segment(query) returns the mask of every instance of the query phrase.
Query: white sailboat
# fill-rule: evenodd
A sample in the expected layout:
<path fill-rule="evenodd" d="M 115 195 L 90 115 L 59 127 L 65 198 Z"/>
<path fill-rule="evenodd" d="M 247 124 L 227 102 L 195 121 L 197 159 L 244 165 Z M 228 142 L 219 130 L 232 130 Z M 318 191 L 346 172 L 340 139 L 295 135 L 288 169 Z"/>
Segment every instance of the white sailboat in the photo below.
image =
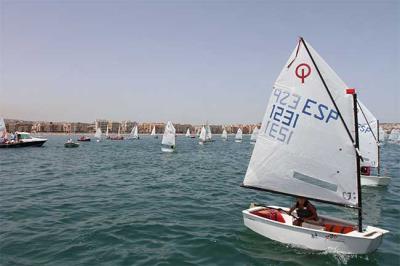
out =
<path fill-rule="evenodd" d="M 130 134 L 132 139 L 139 139 L 138 131 L 138 127 L 136 124 L 132 129 L 131 134 Z"/>
<path fill-rule="evenodd" d="M 98 127 L 94 136 L 97 140 L 98 143 L 101 139 L 102 137 L 102 132 L 100 127 Z"/>
<path fill-rule="evenodd" d="M 175 149 L 175 133 L 176 133 L 175 129 L 173 125 L 170 121 L 168 121 L 166 126 L 164 132 L 162 140 L 162 145 L 161 150 L 164 152 L 173 152 Z"/>
<path fill-rule="evenodd" d="M 242 131 L 240 128 L 237 130 L 237 132 L 235 136 L 235 142 L 239 143 L 242 142 L 242 134 L 243 136 Z"/>
<path fill-rule="evenodd" d="M 207 137 L 207 133 L 205 128 L 204 125 L 201 129 L 199 137 L 199 144 L 202 145 L 206 142 Z"/>
<path fill-rule="evenodd" d="M 355 254 L 363 254 L 375 251 L 381 243 L 386 230 L 371 226 L 363 226 L 360 175 L 360 165 L 356 95 L 354 90 L 347 90 L 347 86 L 309 44 L 301 38 L 275 83 L 243 183 L 243 187 L 292 196 L 299 196 L 318 201 L 349 207 L 358 210 L 358 225 L 344 220 L 321 215 L 316 223 L 303 222 L 302 226 L 293 225 L 295 211 L 290 215 L 286 213 L 288 208 L 275 206 L 263 207 L 252 207 L 242 212 L 245 225 L 257 233 L 276 241 L 302 248 L 322 251 Z M 279 219 L 268 218 L 261 213 L 273 211 Z"/>
<path fill-rule="evenodd" d="M 255 127 L 253 130 L 250 140 L 250 142 L 251 144 L 255 144 L 257 139 L 259 130 L 258 127 Z"/>
<path fill-rule="evenodd" d="M 158 138 L 157 134 L 156 136 L 156 130 L 154 125 L 150 135 L 154 137 L 154 138 Z"/>
<path fill-rule="evenodd" d="M 108 140 L 110 138 L 109 133 L 109 126 L 107 125 L 106 131 L 105 135 Z"/>
<path fill-rule="evenodd" d="M 358 120 L 359 122 L 358 127 L 360 148 L 360 152 L 362 159 L 360 164 L 361 166 L 360 170 L 361 172 L 361 185 L 370 186 L 386 185 L 390 182 L 391 178 L 386 176 L 380 176 L 380 150 L 379 133 L 380 135 L 379 126 L 379 122 L 372 113 L 365 105 L 358 101 L 357 107 L 358 109 Z M 374 175 L 370 173 L 371 168 L 376 169 L 378 175 Z"/>
<path fill-rule="evenodd" d="M 206 140 L 207 142 L 211 142 L 212 140 L 212 134 L 210 126 L 207 124 L 206 127 Z"/>
<path fill-rule="evenodd" d="M 189 128 L 188 128 L 185 135 L 187 137 L 191 137 L 190 130 Z"/>
<path fill-rule="evenodd" d="M 388 137 L 388 142 L 391 143 L 400 143 L 400 129 L 392 129 Z"/>
<path fill-rule="evenodd" d="M 222 133 L 221 136 L 222 140 L 226 141 L 228 139 L 228 135 L 226 129 L 224 128 Z"/>

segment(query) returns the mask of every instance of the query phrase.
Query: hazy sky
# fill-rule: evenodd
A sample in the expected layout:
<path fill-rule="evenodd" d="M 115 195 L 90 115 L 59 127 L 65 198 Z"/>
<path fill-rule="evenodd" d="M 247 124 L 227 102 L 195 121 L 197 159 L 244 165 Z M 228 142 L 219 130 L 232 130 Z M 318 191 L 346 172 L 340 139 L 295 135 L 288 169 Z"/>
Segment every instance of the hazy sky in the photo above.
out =
<path fill-rule="evenodd" d="M 400 122 L 400 1 L 167 1 L 66 1 L 0 1 L 1 16 L 0 36 L 0 116 L 11 118 L 63 121 L 67 120 L 92 121 L 97 118 L 143 121 L 165 121 L 201 123 L 207 120 L 212 123 L 249 123 L 261 121 L 274 82 L 296 44 L 298 35 L 304 36 L 349 86 L 358 88 L 359 97 L 380 120 Z"/>

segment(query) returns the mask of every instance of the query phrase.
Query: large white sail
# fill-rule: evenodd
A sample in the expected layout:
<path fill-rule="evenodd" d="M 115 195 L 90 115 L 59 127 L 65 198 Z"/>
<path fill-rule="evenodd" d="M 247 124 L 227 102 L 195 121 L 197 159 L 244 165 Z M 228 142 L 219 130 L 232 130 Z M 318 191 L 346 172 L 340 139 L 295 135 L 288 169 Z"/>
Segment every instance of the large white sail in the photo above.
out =
<path fill-rule="evenodd" d="M 190 129 L 188 128 L 185 135 L 186 137 L 190 137 Z"/>
<path fill-rule="evenodd" d="M 227 137 L 227 132 L 225 128 L 224 128 L 222 133 L 221 136 L 222 139 L 227 139 L 228 135 Z"/>
<path fill-rule="evenodd" d="M 355 124 L 352 95 L 346 94 L 347 86 L 307 42 L 309 53 L 301 39 L 283 68 L 274 85 L 243 184 L 244 186 L 257 188 L 316 199 L 345 205 L 356 206 L 358 202 L 356 151 L 354 146 L 355 132 Z M 323 83 L 319 73 L 323 78 L 338 108 L 336 109 Z M 341 113 L 344 123 L 340 119 L 338 111 Z M 311 60 L 310 53 L 316 63 Z"/>
<path fill-rule="evenodd" d="M 109 128 L 107 124 L 106 132 L 105 136 L 106 134 L 106 137 L 109 137 Z"/>
<path fill-rule="evenodd" d="M 255 127 L 253 130 L 252 134 L 251 135 L 250 141 L 255 142 L 257 139 L 258 133 L 259 131 L 258 127 Z"/>
<path fill-rule="evenodd" d="M 0 138 L 6 138 L 7 136 L 7 132 L 5 122 L 3 118 L 0 118 Z"/>
<path fill-rule="evenodd" d="M 175 146 L 175 129 L 172 123 L 173 122 L 168 121 L 166 126 L 164 132 L 162 140 L 162 144 L 164 145 L 171 146 Z"/>
<path fill-rule="evenodd" d="M 138 137 L 138 127 L 136 124 L 132 129 L 131 133 L 131 137 L 135 139 L 139 138 Z"/>
<path fill-rule="evenodd" d="M 95 138 L 100 139 L 101 139 L 102 135 L 102 132 L 100 128 L 98 127 L 94 136 Z"/>
<path fill-rule="evenodd" d="M 238 140 L 242 140 L 242 130 L 239 128 L 237 131 L 236 136 L 235 134 L 235 139 Z"/>
<path fill-rule="evenodd" d="M 358 119 L 359 139 L 360 153 L 362 157 L 361 164 L 363 166 L 378 167 L 379 161 L 378 155 L 379 151 L 378 139 L 378 122 L 374 115 L 369 111 L 365 105 L 358 101 Z"/>
<path fill-rule="evenodd" d="M 212 134 L 211 129 L 209 125 L 207 125 L 206 128 L 206 140 L 210 141 L 212 138 Z"/>
<path fill-rule="evenodd" d="M 150 135 L 153 136 L 157 135 L 156 134 L 155 126 L 154 125 Z"/>
<path fill-rule="evenodd" d="M 206 139 L 206 135 L 207 133 L 205 128 L 204 125 L 201 129 L 199 137 L 200 141 L 203 141 L 203 143 Z"/>

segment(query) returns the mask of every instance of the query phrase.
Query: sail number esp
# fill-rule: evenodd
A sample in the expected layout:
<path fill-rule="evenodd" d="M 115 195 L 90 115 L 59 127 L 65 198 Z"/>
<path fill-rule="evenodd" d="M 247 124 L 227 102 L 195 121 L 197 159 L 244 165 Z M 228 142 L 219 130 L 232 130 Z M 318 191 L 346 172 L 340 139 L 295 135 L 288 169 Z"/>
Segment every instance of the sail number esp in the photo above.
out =
<path fill-rule="evenodd" d="M 272 107 L 266 122 L 266 126 L 263 133 L 270 137 L 286 144 L 289 144 L 296 127 L 301 116 L 309 116 L 317 120 L 322 121 L 325 123 L 329 123 L 330 121 L 337 120 L 339 116 L 337 112 L 327 106 L 312 99 L 307 98 L 303 101 L 301 96 L 290 92 L 274 88 L 271 98 Z"/>

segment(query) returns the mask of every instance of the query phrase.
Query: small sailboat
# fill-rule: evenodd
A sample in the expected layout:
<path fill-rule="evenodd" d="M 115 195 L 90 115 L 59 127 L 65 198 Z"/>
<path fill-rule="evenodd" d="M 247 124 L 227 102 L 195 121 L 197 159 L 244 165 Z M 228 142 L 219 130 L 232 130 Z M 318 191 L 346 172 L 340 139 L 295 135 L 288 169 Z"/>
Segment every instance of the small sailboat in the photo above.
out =
<path fill-rule="evenodd" d="M 138 134 L 138 127 L 136 124 L 132 129 L 130 136 L 131 139 L 138 139 L 140 138 Z"/>
<path fill-rule="evenodd" d="M 83 142 L 89 142 L 92 140 L 87 136 L 82 136 L 78 138 L 78 141 Z"/>
<path fill-rule="evenodd" d="M 162 145 L 161 150 L 164 152 L 173 152 L 175 149 L 175 137 L 176 131 L 171 121 L 168 121 L 166 126 L 164 132 L 162 139 Z"/>
<path fill-rule="evenodd" d="M 106 139 L 110 139 L 109 130 L 109 126 L 107 125 L 105 136 L 106 136 Z"/>
<path fill-rule="evenodd" d="M 235 142 L 240 143 L 242 142 L 242 134 L 243 136 L 242 131 L 240 128 L 237 130 L 237 132 L 235 136 Z"/>
<path fill-rule="evenodd" d="M 257 139 L 259 130 L 258 127 L 255 127 L 253 130 L 250 140 L 250 142 L 251 144 L 255 144 Z"/>
<path fill-rule="evenodd" d="M 206 128 L 206 142 L 212 142 L 212 134 L 210 126 L 207 124 L 205 130 Z"/>
<path fill-rule="evenodd" d="M 102 132 L 100 127 L 98 127 L 96 131 L 94 136 L 97 140 L 95 141 L 99 142 L 101 140 L 102 136 Z"/>
<path fill-rule="evenodd" d="M 113 136 L 112 135 L 111 140 L 124 140 L 124 138 L 121 134 L 120 131 L 121 133 L 121 126 L 119 126 L 118 131 L 118 132 L 117 136 Z"/>
<path fill-rule="evenodd" d="M 204 145 L 204 144 L 206 141 L 206 134 L 207 136 L 206 128 L 203 126 L 200 131 L 199 138 L 199 143 L 200 145 Z"/>
<path fill-rule="evenodd" d="M 303 222 L 301 226 L 293 225 L 297 212 L 288 213 L 288 208 L 276 206 L 253 206 L 242 212 L 245 226 L 257 233 L 273 240 L 301 248 L 329 252 L 353 254 L 364 254 L 372 252 L 378 248 L 384 236 L 388 231 L 377 227 L 363 225 L 359 146 L 357 107 L 357 96 L 354 89 L 349 89 L 346 85 L 310 45 L 300 38 L 297 46 L 275 82 L 268 105 L 242 186 L 248 188 L 280 194 L 305 198 L 351 208 L 358 211 L 358 224 L 341 219 L 320 215 L 315 223 Z"/>
<path fill-rule="evenodd" d="M 156 134 L 156 130 L 154 125 L 150 135 L 157 139 L 158 137 Z"/>
<path fill-rule="evenodd" d="M 368 186 L 385 186 L 390 182 L 391 178 L 387 176 L 381 176 L 380 165 L 381 167 L 380 158 L 380 147 L 379 136 L 380 138 L 379 122 L 376 118 L 372 113 L 360 100 L 357 103 L 358 113 L 357 111 L 359 124 L 358 125 L 360 148 L 359 148 L 361 156 L 360 168 L 361 174 L 361 185 Z M 377 175 L 372 174 L 370 169 L 376 169 Z"/>
<path fill-rule="evenodd" d="M 225 141 L 228 139 L 228 135 L 226 129 L 224 128 L 222 133 L 221 136 L 222 140 Z"/>
<path fill-rule="evenodd" d="M 400 143 L 400 129 L 392 129 L 388 137 L 388 142 L 391 143 Z"/>
<path fill-rule="evenodd" d="M 185 135 L 187 137 L 191 137 L 190 129 L 188 128 Z"/>

